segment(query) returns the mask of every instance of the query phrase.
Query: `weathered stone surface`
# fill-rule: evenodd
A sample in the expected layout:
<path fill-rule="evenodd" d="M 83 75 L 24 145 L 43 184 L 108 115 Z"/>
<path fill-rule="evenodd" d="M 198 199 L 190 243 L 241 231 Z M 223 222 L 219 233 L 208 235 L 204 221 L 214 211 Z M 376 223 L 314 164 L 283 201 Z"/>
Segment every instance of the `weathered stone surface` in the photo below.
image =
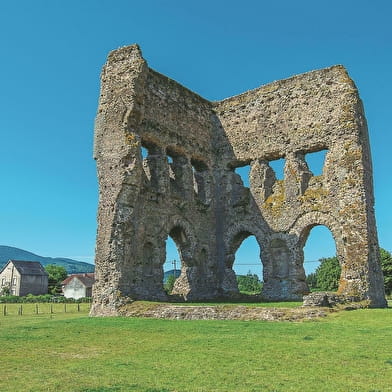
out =
<path fill-rule="evenodd" d="M 139 306 L 135 303 L 129 304 L 119 308 L 119 315 L 130 317 L 139 317 L 150 318 L 171 319 L 194 320 L 248 320 L 271 321 L 301 321 L 314 319 L 327 316 L 329 310 L 310 308 L 303 308 L 299 307 L 295 308 L 254 307 L 244 306 L 227 306 L 223 305 L 217 306 L 190 306 L 166 304 L 152 304 Z"/>
<path fill-rule="evenodd" d="M 310 306 L 329 307 L 330 305 L 329 301 L 328 300 L 328 295 L 324 292 L 313 292 L 315 293 L 310 293 L 310 294 L 303 297 L 303 306 Z"/>
<path fill-rule="evenodd" d="M 303 297 L 303 306 L 320 307 L 333 307 L 337 305 L 341 305 L 348 304 L 354 307 L 364 307 L 370 305 L 365 301 L 361 301 L 361 297 L 339 294 L 331 292 L 313 292 Z"/>
<path fill-rule="evenodd" d="M 119 306 L 131 299 L 165 300 L 162 281 L 166 239 L 170 235 L 177 245 L 181 259 L 181 275 L 174 286 L 174 293 L 188 300 L 215 298 L 234 295 L 238 292 L 232 267 L 236 250 L 247 236 L 254 235 L 260 245 L 264 276 L 263 297 L 269 300 L 299 300 L 308 292 L 303 265 L 303 248 L 311 228 L 322 224 L 330 229 L 336 242 L 337 254 L 342 267 L 339 293 L 367 299 L 375 306 L 386 306 L 373 208 L 372 172 L 366 122 L 356 87 L 342 65 L 311 72 L 276 82 L 219 102 L 210 102 L 148 67 L 137 44 L 111 52 L 102 72 L 100 101 L 96 121 L 94 154 L 97 164 L 100 191 L 96 256 L 96 276 L 92 314 L 118 314 Z M 322 175 L 314 176 L 307 166 L 305 154 L 326 149 L 326 160 Z M 285 158 L 284 179 L 278 181 L 269 163 L 278 158 Z M 235 168 L 250 164 L 250 188 L 245 187 Z M 148 156 L 143 159 L 141 148 L 148 150 Z"/>

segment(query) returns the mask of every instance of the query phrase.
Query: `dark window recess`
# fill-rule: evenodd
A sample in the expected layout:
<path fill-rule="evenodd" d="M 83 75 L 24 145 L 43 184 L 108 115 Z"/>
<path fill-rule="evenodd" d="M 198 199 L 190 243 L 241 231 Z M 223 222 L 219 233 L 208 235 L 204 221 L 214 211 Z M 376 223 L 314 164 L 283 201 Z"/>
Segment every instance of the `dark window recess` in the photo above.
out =
<path fill-rule="evenodd" d="M 142 140 L 141 147 L 141 155 L 143 159 L 143 168 L 148 181 L 153 189 L 159 189 L 159 183 L 161 164 L 161 155 L 159 147 L 151 142 L 147 142 Z"/>
<path fill-rule="evenodd" d="M 230 180 L 231 182 L 230 203 L 232 207 L 239 207 L 244 206 L 248 204 L 250 195 L 249 189 L 250 179 L 249 181 L 250 167 L 250 162 L 238 162 L 238 161 L 228 167 L 233 173 Z"/>
<path fill-rule="evenodd" d="M 208 170 L 208 166 L 204 162 L 195 159 L 191 159 L 192 170 L 193 174 L 193 185 L 195 193 L 198 199 L 204 203 L 207 201 L 208 189 L 207 190 L 208 184 L 208 177 L 209 173 Z"/>
<path fill-rule="evenodd" d="M 166 153 L 169 169 L 170 187 L 172 192 L 177 194 L 183 197 L 185 194 L 185 190 L 184 183 L 185 179 L 184 177 L 186 173 L 186 168 L 189 163 L 186 157 L 174 151 L 167 149 Z"/>

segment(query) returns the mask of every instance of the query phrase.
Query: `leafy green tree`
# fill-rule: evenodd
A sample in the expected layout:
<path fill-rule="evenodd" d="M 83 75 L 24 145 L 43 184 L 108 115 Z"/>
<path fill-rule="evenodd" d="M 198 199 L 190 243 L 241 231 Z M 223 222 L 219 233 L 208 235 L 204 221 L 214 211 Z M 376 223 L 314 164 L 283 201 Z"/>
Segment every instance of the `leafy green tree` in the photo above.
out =
<path fill-rule="evenodd" d="M 336 256 L 333 257 L 320 259 L 321 264 L 318 267 L 315 272 L 316 278 L 316 287 L 321 290 L 326 291 L 337 291 L 341 272 L 341 268 L 338 260 Z"/>
<path fill-rule="evenodd" d="M 55 264 L 50 264 L 45 267 L 45 269 L 49 276 L 48 277 L 48 292 L 55 295 L 61 293 L 61 283 L 67 276 L 68 275 L 66 270 L 63 266 L 53 265 Z"/>
<path fill-rule="evenodd" d="M 387 295 L 391 295 L 392 293 L 392 257 L 391 253 L 380 247 L 381 265 L 384 277 L 384 283 L 385 291 Z"/>
<path fill-rule="evenodd" d="M 9 296 L 11 293 L 10 287 L 9 286 L 6 286 L 2 287 L 2 289 L 0 295 L 3 296 Z"/>
<path fill-rule="evenodd" d="M 252 274 L 250 270 L 246 275 L 237 275 L 237 282 L 239 291 L 243 293 L 260 293 L 262 287 L 262 283 L 259 279 L 257 275 L 258 274 Z"/>
<path fill-rule="evenodd" d="M 176 278 L 173 273 L 173 275 L 169 275 L 164 285 L 164 289 L 168 295 L 169 294 L 172 292 Z"/>
<path fill-rule="evenodd" d="M 306 281 L 308 285 L 310 290 L 314 290 L 317 289 L 317 276 L 315 272 L 310 274 L 306 277 Z"/>

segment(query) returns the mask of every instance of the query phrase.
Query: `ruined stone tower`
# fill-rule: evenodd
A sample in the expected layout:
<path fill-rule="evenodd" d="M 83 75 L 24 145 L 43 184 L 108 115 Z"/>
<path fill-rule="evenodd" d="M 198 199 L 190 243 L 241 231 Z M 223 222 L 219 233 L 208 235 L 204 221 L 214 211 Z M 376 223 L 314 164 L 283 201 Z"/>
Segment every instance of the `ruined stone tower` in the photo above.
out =
<path fill-rule="evenodd" d="M 163 289 L 163 265 L 165 261 L 165 241 L 169 235 L 175 240 L 181 259 L 181 274 L 173 290 L 188 300 L 217 298 L 237 292 L 235 276 L 232 267 L 236 250 L 247 236 L 254 235 L 260 245 L 263 268 L 263 298 L 270 300 L 300 300 L 308 290 L 303 267 L 303 246 L 312 227 L 323 224 L 332 231 L 342 269 L 339 292 L 370 300 L 373 306 L 386 306 L 373 207 L 372 171 L 366 121 L 356 87 L 343 66 L 335 66 L 281 80 L 218 102 L 210 102 L 170 79 L 149 68 L 137 44 L 111 52 L 103 69 L 100 100 L 96 121 L 94 155 L 97 162 L 100 189 L 96 254 L 96 282 L 94 287 L 92 315 L 117 314 L 120 306 L 130 299 L 164 300 L 166 295 Z M 306 154 L 327 149 L 322 176 L 313 176 L 305 160 Z M 285 159 L 284 180 L 277 180 L 269 162 L 281 158 Z M 245 187 L 235 168 L 250 164 L 250 187 Z M 149 154 L 143 159 L 141 151 L 142 146 Z"/>

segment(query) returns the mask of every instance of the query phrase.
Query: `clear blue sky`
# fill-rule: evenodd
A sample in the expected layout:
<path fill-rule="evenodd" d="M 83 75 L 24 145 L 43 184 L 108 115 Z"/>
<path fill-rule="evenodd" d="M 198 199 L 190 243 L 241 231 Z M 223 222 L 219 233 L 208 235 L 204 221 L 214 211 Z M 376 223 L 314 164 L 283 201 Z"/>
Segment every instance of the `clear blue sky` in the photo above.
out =
<path fill-rule="evenodd" d="M 139 43 L 150 66 L 176 80 L 210 100 L 218 100 L 278 79 L 336 64 L 344 64 L 357 85 L 364 103 L 368 121 L 374 168 L 376 211 L 380 245 L 392 251 L 391 164 L 392 134 L 391 130 L 392 5 L 390 1 L 336 0 L 322 1 L 213 1 L 54 0 L 2 0 L 0 4 L 0 132 L 0 175 L 2 187 L 0 194 L 0 244 L 19 247 L 46 256 L 60 256 L 93 262 L 96 226 L 97 188 L 95 164 L 92 158 L 93 126 L 99 90 L 99 73 L 109 51 L 124 45 Z M 307 261 L 334 255 L 334 242 L 324 233 L 313 228 L 305 254 Z M 240 250 L 242 262 L 257 262 L 259 250 L 251 244 Z"/>

